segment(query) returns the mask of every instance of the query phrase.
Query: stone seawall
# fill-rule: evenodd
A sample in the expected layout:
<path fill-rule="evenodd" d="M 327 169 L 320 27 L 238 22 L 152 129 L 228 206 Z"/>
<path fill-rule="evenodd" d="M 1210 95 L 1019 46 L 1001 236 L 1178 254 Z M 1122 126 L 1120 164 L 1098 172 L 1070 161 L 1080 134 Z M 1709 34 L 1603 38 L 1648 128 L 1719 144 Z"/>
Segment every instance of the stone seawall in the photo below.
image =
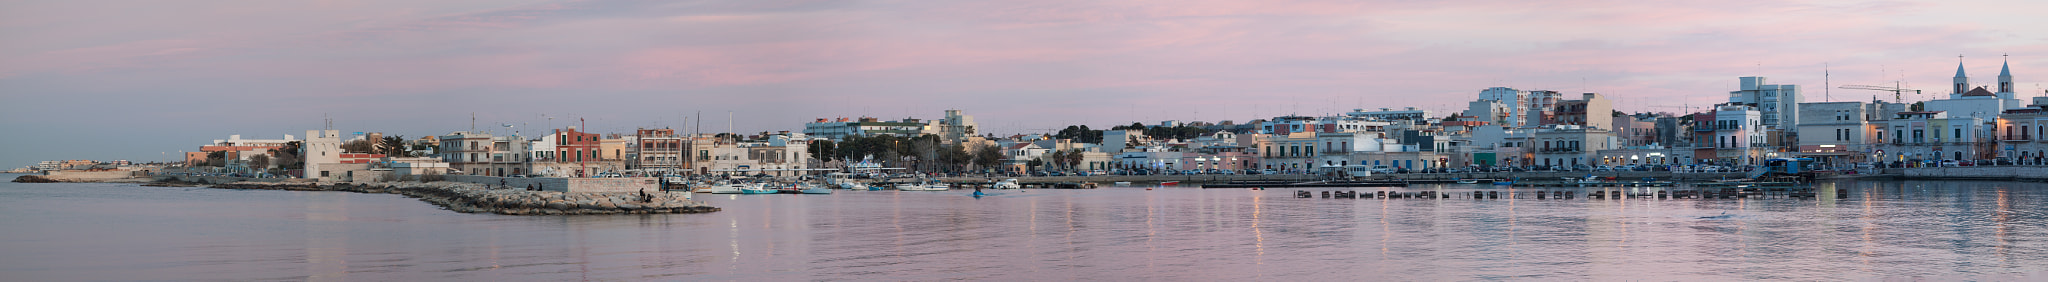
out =
<path fill-rule="evenodd" d="M 593 192 L 606 193 L 632 193 L 643 190 L 650 191 L 657 191 L 661 189 L 656 178 L 646 177 L 616 178 L 535 178 L 458 175 L 442 176 L 444 181 L 473 183 L 486 185 L 511 187 L 517 189 L 532 187 L 545 191 L 573 193 Z"/>
<path fill-rule="evenodd" d="M 633 193 L 569 193 L 512 189 L 491 189 L 491 185 L 451 182 L 388 182 L 359 184 L 343 183 L 298 183 L 236 182 L 212 185 L 212 188 L 305 191 L 327 191 L 398 194 L 420 199 L 452 211 L 467 213 L 492 213 L 508 215 L 569 215 L 703 213 L 720 211 L 722 209 L 687 199 L 686 192 L 674 193 L 651 191 L 647 194 Z M 174 182 L 161 185 L 178 185 Z"/>
<path fill-rule="evenodd" d="M 1977 166 L 1975 167 L 1945 167 L 1896 169 L 1901 171 L 1896 176 L 1901 179 L 1950 180 L 1997 180 L 2020 181 L 2048 181 L 2048 166 Z"/>
<path fill-rule="evenodd" d="M 1366 179 L 1375 180 L 1439 180 L 1462 179 L 1505 179 L 1509 178 L 1524 179 L 1554 180 L 1566 177 L 1581 178 L 1590 175 L 1631 180 L 1649 178 L 1670 181 L 1699 181 L 1746 178 L 1746 172 L 1694 173 L 1623 171 L 1606 171 L 1602 172 L 1504 172 L 1377 174 Z M 1022 182 L 1092 182 L 1102 184 L 1118 182 L 1129 182 L 1140 185 L 1171 181 L 1179 181 L 1186 184 L 1226 183 L 1236 181 L 1313 181 L 1326 179 L 1318 175 L 1294 174 L 1282 175 L 1148 175 L 1126 176 L 1121 175 L 1091 176 L 1017 177 L 948 177 L 940 180 L 950 182 L 983 182 L 1011 178 L 1015 178 Z"/>

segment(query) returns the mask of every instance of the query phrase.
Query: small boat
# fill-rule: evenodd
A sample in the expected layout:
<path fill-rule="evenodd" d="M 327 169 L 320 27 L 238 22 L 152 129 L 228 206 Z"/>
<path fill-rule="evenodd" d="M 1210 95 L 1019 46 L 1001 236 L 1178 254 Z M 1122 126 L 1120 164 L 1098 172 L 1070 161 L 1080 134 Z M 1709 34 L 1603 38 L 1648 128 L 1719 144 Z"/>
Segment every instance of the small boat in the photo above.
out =
<path fill-rule="evenodd" d="M 946 191 L 951 189 L 947 184 L 934 180 L 932 181 L 922 181 L 922 183 L 912 183 L 896 184 L 895 189 L 903 191 Z"/>
<path fill-rule="evenodd" d="M 1019 184 L 1017 179 L 1012 178 L 999 181 L 990 186 L 994 189 L 1020 189 L 1021 185 Z"/>
<path fill-rule="evenodd" d="M 1606 182 L 1598 177 L 1590 175 L 1584 178 L 1565 178 L 1566 183 L 1567 182 L 1584 184 L 1595 183 L 1601 183 Z"/>
<path fill-rule="evenodd" d="M 1120 182 L 1112 182 L 1113 186 L 1122 187 L 1127 187 L 1131 186 L 1132 182 L 1122 181 Z"/>
<path fill-rule="evenodd" d="M 1160 186 L 1176 186 L 1180 184 L 1182 182 L 1178 181 L 1169 181 L 1167 182 L 1162 182 L 1161 181 Z"/>
<path fill-rule="evenodd" d="M 1479 182 L 1479 180 L 1475 179 L 1460 179 L 1455 181 L 1457 182 L 1455 183 L 1462 184 L 1475 184 Z"/>
<path fill-rule="evenodd" d="M 745 192 L 742 190 L 749 187 L 745 184 L 724 184 L 722 185 L 715 185 L 698 190 L 698 192 L 704 192 L 714 194 L 742 194 Z"/>
<path fill-rule="evenodd" d="M 803 184 L 798 186 L 800 188 L 799 193 L 804 194 L 832 194 L 833 190 L 825 186 L 816 185 L 810 184 Z"/>
<path fill-rule="evenodd" d="M 1511 179 L 1508 179 L 1504 180 L 1497 180 L 1493 182 L 1493 185 L 1512 185 L 1516 182 L 1515 181 Z"/>
<path fill-rule="evenodd" d="M 741 188 L 740 191 L 744 194 L 774 194 L 779 192 L 780 190 L 763 187 L 750 187 L 746 188 Z"/>

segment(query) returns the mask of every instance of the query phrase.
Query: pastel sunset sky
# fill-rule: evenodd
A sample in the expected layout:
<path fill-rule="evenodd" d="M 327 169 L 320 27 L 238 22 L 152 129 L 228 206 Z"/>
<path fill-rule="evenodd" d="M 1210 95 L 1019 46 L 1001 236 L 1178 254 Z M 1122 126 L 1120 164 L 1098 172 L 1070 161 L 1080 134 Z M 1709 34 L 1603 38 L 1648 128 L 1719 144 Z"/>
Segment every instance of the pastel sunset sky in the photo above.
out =
<path fill-rule="evenodd" d="M 2041 96 L 2048 72 L 2048 1 L 1202 1 L 559 1 L 511 0 L 353 1 L 66 1 L 0 2 L 0 133 L 0 166 L 13 167 L 59 159 L 162 161 L 234 133 L 250 138 L 275 138 L 321 127 L 326 116 L 343 132 L 378 131 L 414 138 L 470 129 L 473 112 L 481 129 L 538 132 L 582 119 L 599 132 L 628 132 L 637 127 L 675 127 L 702 111 L 703 132 L 726 132 L 728 119 L 737 132 L 800 131 L 803 123 L 822 117 L 937 118 L 948 108 L 975 115 L 987 134 L 1040 133 L 1075 123 L 1097 127 L 1162 120 L 1243 121 L 1288 114 L 1322 115 L 1355 109 L 1418 107 L 1446 114 L 1461 110 L 1482 89 L 1495 86 L 1609 95 L 1621 111 L 1682 111 L 1724 101 L 1741 76 L 1766 76 L 1772 83 L 1802 85 L 1806 101 L 1868 100 L 1880 93 L 1823 86 L 1902 83 L 1930 92 L 1907 100 L 1927 100 L 1943 94 L 1961 55 L 1974 84 L 1991 85 L 2007 53 L 2022 97 Z"/>

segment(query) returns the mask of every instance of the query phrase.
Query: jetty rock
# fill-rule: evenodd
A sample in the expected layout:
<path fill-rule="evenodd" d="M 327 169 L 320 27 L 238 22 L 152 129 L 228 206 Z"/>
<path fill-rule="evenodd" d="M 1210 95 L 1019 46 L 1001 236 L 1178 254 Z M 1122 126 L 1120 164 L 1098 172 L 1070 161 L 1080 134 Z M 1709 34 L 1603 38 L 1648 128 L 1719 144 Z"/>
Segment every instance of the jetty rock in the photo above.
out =
<path fill-rule="evenodd" d="M 581 215 L 703 213 L 722 210 L 688 198 L 688 192 L 608 193 L 571 193 L 495 188 L 491 185 L 453 182 L 296 183 L 236 182 L 213 185 L 211 188 L 304 191 L 328 191 L 397 194 L 419 199 L 452 211 L 467 213 L 492 213 L 508 215 Z"/>

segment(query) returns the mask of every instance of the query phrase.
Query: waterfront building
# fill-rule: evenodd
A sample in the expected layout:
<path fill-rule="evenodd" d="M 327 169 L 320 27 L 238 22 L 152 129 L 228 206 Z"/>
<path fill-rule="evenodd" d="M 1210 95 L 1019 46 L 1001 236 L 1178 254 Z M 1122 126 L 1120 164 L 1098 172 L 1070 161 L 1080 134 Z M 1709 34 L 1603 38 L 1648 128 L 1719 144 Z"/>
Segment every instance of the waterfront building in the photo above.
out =
<path fill-rule="evenodd" d="M 1995 119 L 2003 110 L 2027 107 L 2021 101 L 2014 96 L 2009 63 L 2002 67 L 1995 89 L 1988 89 L 1980 86 L 1974 87 L 1970 84 L 1963 65 L 1959 62 L 1948 99 L 1941 99 L 1926 101 L 1924 111 L 1941 111 L 1952 117 L 1976 117 L 1987 120 Z"/>
<path fill-rule="evenodd" d="M 339 164 L 342 152 L 340 135 L 339 130 L 307 130 L 306 135 L 306 140 L 301 143 L 299 155 L 304 163 L 304 168 L 300 177 L 312 179 L 329 180 L 335 179 L 336 170 L 327 168 L 330 164 Z"/>
<path fill-rule="evenodd" d="M 1512 127 L 1521 122 L 1516 115 L 1516 110 L 1510 105 L 1503 101 L 1483 99 L 1468 102 L 1468 109 L 1461 114 L 1465 116 L 1475 117 L 1479 120 L 1485 121 L 1494 124 Z"/>
<path fill-rule="evenodd" d="M 301 142 L 291 135 L 283 135 L 283 139 L 242 139 L 240 135 L 230 135 L 228 139 L 217 139 L 206 145 L 201 146 L 197 153 L 197 159 L 188 154 L 187 159 L 188 163 L 203 163 L 207 161 L 207 155 L 213 152 L 221 152 L 228 165 L 234 165 L 257 155 L 268 155 L 270 150 L 280 149 L 292 142 Z"/>
<path fill-rule="evenodd" d="M 1767 155 L 1768 147 L 1762 118 L 1767 117 L 1752 104 L 1732 102 L 1715 105 L 1714 112 L 1694 115 L 1699 125 L 1694 128 L 1700 138 L 1696 139 L 1694 157 L 1699 160 L 1711 160 L 1714 164 L 1729 165 L 1747 165 L 1760 163 Z"/>
<path fill-rule="evenodd" d="M 2035 97 L 2032 104 L 2027 107 L 2007 110 L 1999 116 L 1997 123 L 1998 157 L 2018 161 L 2029 164 L 2038 164 L 2048 160 L 2048 140 L 2043 134 L 2048 132 L 2048 97 Z"/>
<path fill-rule="evenodd" d="M 1471 116 L 1485 117 L 1487 121 L 1506 127 L 1523 127 L 1528 119 L 1526 117 L 1531 101 L 1529 101 L 1529 92 L 1506 87 L 1491 87 L 1480 92 L 1478 100 L 1473 103 L 1466 115 Z M 1472 110 L 1481 109 L 1480 105 L 1491 109 L 1486 110 L 1487 115 L 1475 114 Z M 1484 103 L 1489 100 L 1492 103 Z"/>
<path fill-rule="evenodd" d="M 841 118 L 833 119 L 819 118 L 812 122 L 805 124 L 804 134 L 838 141 L 842 141 L 851 136 L 868 137 L 887 135 L 903 137 L 913 137 L 925 134 L 938 134 L 939 128 L 931 124 L 918 119 L 908 118 L 897 121 L 884 121 L 871 117 L 861 117 L 856 119 Z M 960 122 L 965 123 L 971 123 L 973 118 L 962 115 Z M 956 127 L 958 131 L 963 133 L 967 132 L 964 127 Z"/>
<path fill-rule="evenodd" d="M 676 173 L 682 170 L 688 170 L 684 163 L 685 157 L 684 150 L 685 140 L 672 129 L 651 129 L 641 128 L 636 130 L 633 136 L 635 142 L 629 144 L 625 159 L 628 170 L 652 174 L 663 174 Z"/>
<path fill-rule="evenodd" d="M 524 175 L 532 172 L 529 159 L 531 142 L 519 136 L 496 136 L 490 133 L 471 131 L 453 133 L 439 137 L 441 146 L 436 151 L 441 153 L 440 158 L 445 162 L 449 163 L 449 167 L 466 175 L 499 176 Z"/>
<path fill-rule="evenodd" d="M 1559 166 L 1567 168 L 1583 165 L 1596 165 L 1598 158 L 1597 153 L 1602 150 L 1616 149 L 1617 141 L 1612 132 L 1606 129 L 1584 127 L 1573 125 L 1554 125 L 1548 128 L 1540 128 L 1534 131 L 1526 142 L 1533 151 L 1530 162 L 1535 165 L 1552 166 Z"/>
<path fill-rule="evenodd" d="M 713 175 L 724 174 L 742 175 L 765 174 L 777 176 L 792 176 L 806 174 L 795 169 L 810 169 L 811 159 L 808 150 L 808 141 L 813 139 L 801 133 L 784 133 L 752 141 L 745 141 L 732 138 L 719 138 L 712 136 L 694 136 L 688 145 L 693 153 L 686 153 L 686 157 L 694 156 L 694 160 L 686 164 L 696 169 L 696 173 Z"/>
<path fill-rule="evenodd" d="M 1028 165 L 1030 160 L 1040 159 L 1051 151 L 1044 147 L 1040 146 L 1035 142 L 1015 142 L 1004 147 L 1004 165 L 1007 171 L 1019 173 L 1026 173 L 1029 168 Z"/>
<path fill-rule="evenodd" d="M 1797 85 L 1779 85 L 1767 84 L 1766 77 L 1740 77 L 1740 89 L 1730 92 L 1728 102 L 1752 105 L 1760 116 L 1760 131 L 1782 130 L 1789 131 L 1798 123 L 1798 106 L 1803 100 Z"/>
<path fill-rule="evenodd" d="M 1306 171 L 1315 167 L 1316 152 L 1315 148 L 1319 142 L 1316 133 L 1310 132 L 1294 132 L 1287 134 L 1275 134 L 1260 141 L 1255 147 L 1264 163 L 1263 169 L 1271 169 L 1279 171 Z"/>
<path fill-rule="evenodd" d="M 1276 117 L 1266 121 L 1259 125 L 1259 133 L 1263 134 L 1282 135 L 1298 132 L 1309 132 L 1314 131 L 1317 125 L 1321 124 L 1321 120 L 1313 117 L 1293 115 Z"/>
<path fill-rule="evenodd" d="M 1831 102 L 1801 103 L 1799 122 L 1796 130 L 1803 133 L 1797 144 L 1796 155 L 1815 159 L 1819 164 L 1839 166 L 1875 160 L 1877 152 L 1874 143 L 1879 143 L 1877 137 L 1885 120 L 1904 109 L 1903 104 L 1879 102 Z"/>
<path fill-rule="evenodd" d="M 1557 91 L 1539 90 L 1533 90 L 1526 93 L 1527 98 L 1524 122 L 1516 127 L 1538 127 L 1546 125 L 1553 124 L 1554 107 L 1563 99 L 1563 95 Z"/>
<path fill-rule="evenodd" d="M 1640 114 L 1636 115 L 1628 115 L 1615 118 L 1611 127 L 1620 141 L 1618 145 L 1623 148 L 1640 148 L 1659 144 L 1657 140 L 1656 116 L 1649 114 Z"/>
<path fill-rule="evenodd" d="M 1954 117 L 1938 111 L 1922 111 L 1918 112 L 1900 112 L 1881 126 L 1888 130 L 1879 133 L 1881 138 L 1890 137 L 1885 143 L 1879 143 L 1876 149 L 1883 161 L 1902 161 L 1913 162 L 1924 161 L 1984 159 L 1992 157 L 1996 144 L 1986 130 L 1992 125 L 1977 117 Z"/>
<path fill-rule="evenodd" d="M 1550 121 L 1542 125 L 1570 125 L 1588 128 L 1610 129 L 1613 124 L 1613 109 L 1612 102 L 1596 93 L 1583 93 L 1580 100 L 1565 100 L 1559 101 L 1552 107 Z"/>

